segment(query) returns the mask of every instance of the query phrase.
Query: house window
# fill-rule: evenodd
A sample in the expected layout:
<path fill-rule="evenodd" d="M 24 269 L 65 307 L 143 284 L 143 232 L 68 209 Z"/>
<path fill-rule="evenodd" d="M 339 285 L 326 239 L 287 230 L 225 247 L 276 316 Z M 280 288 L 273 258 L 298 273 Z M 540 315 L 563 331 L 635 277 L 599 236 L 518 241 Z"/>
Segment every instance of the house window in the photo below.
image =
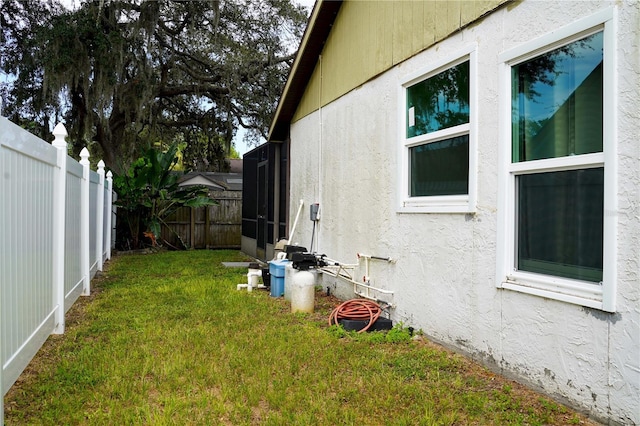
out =
<path fill-rule="evenodd" d="M 614 145 L 609 124 L 613 122 L 613 113 L 605 105 L 612 106 L 613 83 L 607 79 L 612 53 L 607 45 L 612 29 L 608 27 L 611 13 L 605 12 L 502 55 L 505 85 L 510 119 L 502 146 L 507 162 L 503 174 L 505 182 L 501 191 L 505 203 L 502 216 L 499 220 L 502 255 L 499 259 L 499 286 L 507 288 L 612 311 L 615 299 L 615 257 L 610 255 L 615 249 L 615 221 L 605 216 L 605 211 L 615 207 Z M 608 257 L 614 262 L 604 263 Z"/>
<path fill-rule="evenodd" d="M 595 284 L 602 281 L 603 259 L 603 252 L 604 168 L 594 168 L 527 174 L 516 176 L 516 229 L 517 241 L 516 266 L 517 270 L 587 281 Z"/>
<path fill-rule="evenodd" d="M 410 180 L 411 186 L 410 197 L 444 195 L 468 194 L 468 155 L 469 149 L 468 134 L 416 146 L 409 148 L 410 156 Z"/>
<path fill-rule="evenodd" d="M 475 154 L 474 133 L 472 129 L 475 117 L 474 92 L 475 55 L 471 48 L 441 62 L 406 79 L 401 93 L 403 117 L 401 153 L 402 164 L 400 212 L 469 212 L 474 210 L 475 200 Z"/>

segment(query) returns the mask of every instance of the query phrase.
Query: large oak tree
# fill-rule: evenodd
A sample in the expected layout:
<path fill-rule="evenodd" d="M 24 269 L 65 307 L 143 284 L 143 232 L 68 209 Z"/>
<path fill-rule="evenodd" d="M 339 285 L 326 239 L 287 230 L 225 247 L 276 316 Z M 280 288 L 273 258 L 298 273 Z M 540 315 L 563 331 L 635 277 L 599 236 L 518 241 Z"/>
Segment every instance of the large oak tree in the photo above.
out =
<path fill-rule="evenodd" d="M 249 130 L 248 136 L 258 139 L 266 133 L 306 21 L 307 11 L 288 0 L 117 0 L 83 1 L 76 10 L 67 10 L 55 0 L 4 0 L 0 6 L 1 72 L 10 77 L 2 84 L 3 114 L 42 136 L 46 136 L 53 122 L 63 119 L 76 152 L 89 143 L 92 154 L 102 157 L 110 168 L 121 170 L 138 155 L 138 148 L 160 141 L 184 141 L 186 162 L 206 169 L 228 152 L 234 134 L 240 126 Z"/>

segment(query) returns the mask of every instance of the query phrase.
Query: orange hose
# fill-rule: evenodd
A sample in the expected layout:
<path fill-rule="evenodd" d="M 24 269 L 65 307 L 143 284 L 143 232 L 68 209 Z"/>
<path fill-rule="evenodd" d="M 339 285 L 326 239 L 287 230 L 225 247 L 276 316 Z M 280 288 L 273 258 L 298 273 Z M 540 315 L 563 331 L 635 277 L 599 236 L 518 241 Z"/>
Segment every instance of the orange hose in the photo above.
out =
<path fill-rule="evenodd" d="M 365 299 L 353 299 L 344 302 L 334 309 L 329 316 L 329 325 L 338 325 L 340 319 L 357 320 L 369 320 L 365 327 L 358 331 L 359 334 L 369 329 L 381 314 L 382 310 L 378 304 L 372 301 Z"/>

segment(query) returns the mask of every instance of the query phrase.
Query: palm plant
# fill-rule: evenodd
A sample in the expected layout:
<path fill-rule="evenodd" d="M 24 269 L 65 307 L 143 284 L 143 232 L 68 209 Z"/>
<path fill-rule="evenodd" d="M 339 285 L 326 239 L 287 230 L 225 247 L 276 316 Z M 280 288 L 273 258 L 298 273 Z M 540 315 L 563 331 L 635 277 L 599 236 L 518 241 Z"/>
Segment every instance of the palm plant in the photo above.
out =
<path fill-rule="evenodd" d="M 179 187 L 178 182 L 180 175 L 173 170 L 178 161 L 177 153 L 178 147 L 176 143 L 163 152 L 152 148 L 143 151 L 143 155 L 139 158 L 122 174 L 115 174 L 114 179 L 114 188 L 119 197 L 115 203 L 118 207 L 118 223 L 125 222 L 128 235 L 123 236 L 135 250 L 141 246 L 141 236 L 147 236 L 151 241 L 152 245 L 156 245 L 161 236 L 161 228 L 167 218 L 180 207 L 184 206 L 197 208 L 217 203 L 208 196 L 208 188 L 201 186 Z"/>

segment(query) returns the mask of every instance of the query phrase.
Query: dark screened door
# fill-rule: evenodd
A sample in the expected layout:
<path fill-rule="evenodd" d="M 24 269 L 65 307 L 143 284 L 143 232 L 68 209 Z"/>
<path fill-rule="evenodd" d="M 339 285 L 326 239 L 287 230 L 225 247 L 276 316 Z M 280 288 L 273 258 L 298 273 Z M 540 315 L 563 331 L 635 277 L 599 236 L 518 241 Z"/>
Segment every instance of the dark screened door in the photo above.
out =
<path fill-rule="evenodd" d="M 258 204 L 257 219 L 257 234 L 256 238 L 257 246 L 257 257 L 264 260 L 266 253 L 267 230 L 268 208 L 268 173 L 267 169 L 268 165 L 268 161 L 264 161 L 258 164 L 257 195 Z"/>

